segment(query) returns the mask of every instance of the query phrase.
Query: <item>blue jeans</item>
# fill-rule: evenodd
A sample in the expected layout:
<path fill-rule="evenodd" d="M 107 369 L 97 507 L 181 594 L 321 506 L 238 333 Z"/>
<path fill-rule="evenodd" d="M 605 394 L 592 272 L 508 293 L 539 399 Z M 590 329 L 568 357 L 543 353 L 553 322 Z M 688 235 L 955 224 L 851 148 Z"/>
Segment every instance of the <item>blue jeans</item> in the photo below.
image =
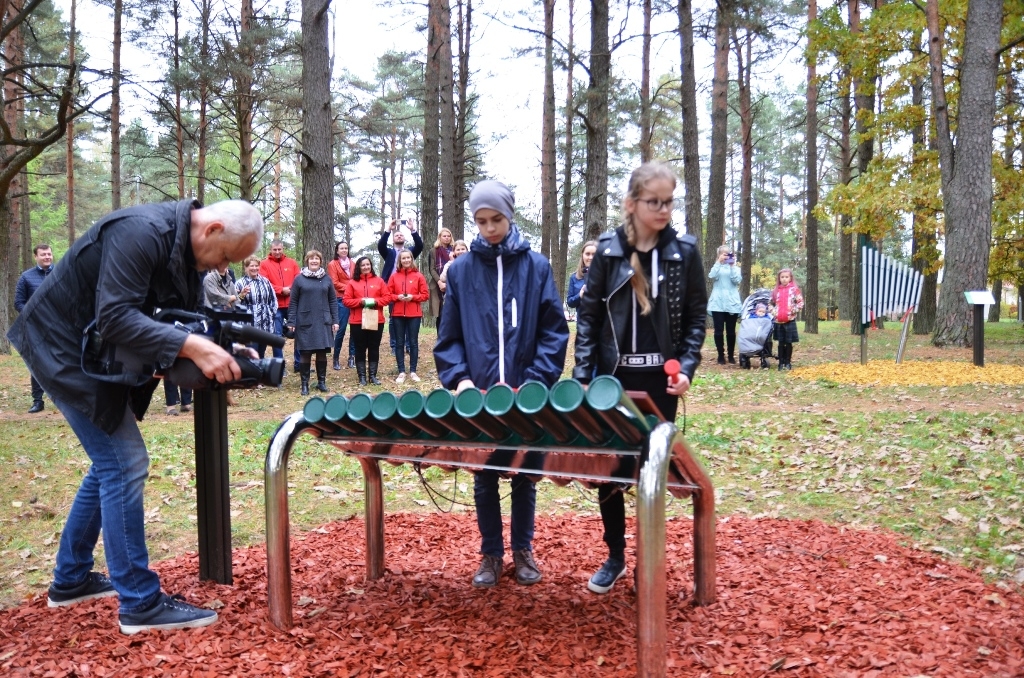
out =
<path fill-rule="evenodd" d="M 143 494 L 148 472 L 148 452 L 132 412 L 126 406 L 124 418 L 114 434 L 108 434 L 93 424 L 89 417 L 69 405 L 55 401 L 92 463 L 80 485 L 62 532 L 54 570 L 54 583 L 65 588 L 82 583 L 94 566 L 93 552 L 102 527 L 105 555 L 109 576 L 119 596 L 121 613 L 131 613 L 145 609 L 153 603 L 160 592 L 159 576 L 148 567 L 148 553 L 145 539 Z"/>
<path fill-rule="evenodd" d="M 278 336 L 283 336 L 283 331 L 285 315 L 280 308 L 274 313 L 274 333 Z M 276 346 L 272 348 L 272 354 L 274 358 L 283 358 L 283 349 Z"/>
<path fill-rule="evenodd" d="M 393 355 L 396 355 L 396 337 L 393 312 L 394 308 L 394 304 L 393 303 L 389 305 L 389 320 L 388 324 L 389 340 L 390 349 Z M 407 340 L 406 347 L 406 351 L 411 354 L 412 350 Z"/>
<path fill-rule="evenodd" d="M 396 345 L 396 356 L 399 373 L 405 373 L 404 347 L 408 345 L 410 358 L 410 372 L 416 372 L 418 364 L 418 334 L 421 322 L 421 317 L 393 317 L 392 320 L 394 324 Z"/>
<path fill-rule="evenodd" d="M 347 326 L 348 326 L 350 317 L 350 309 L 344 305 L 341 301 L 337 301 L 339 324 L 339 328 L 335 336 L 333 354 L 335 360 L 338 360 L 342 346 Z M 350 336 L 349 349 L 349 355 L 355 357 L 355 346 Z"/>
<path fill-rule="evenodd" d="M 494 471 L 481 471 L 474 474 L 474 496 L 476 508 L 478 527 L 481 534 L 481 553 L 501 558 L 504 554 L 503 529 L 501 515 L 499 485 L 499 474 Z M 536 485 L 528 478 L 520 473 L 511 477 L 511 546 L 513 551 L 527 549 L 532 551 L 536 498 Z"/>

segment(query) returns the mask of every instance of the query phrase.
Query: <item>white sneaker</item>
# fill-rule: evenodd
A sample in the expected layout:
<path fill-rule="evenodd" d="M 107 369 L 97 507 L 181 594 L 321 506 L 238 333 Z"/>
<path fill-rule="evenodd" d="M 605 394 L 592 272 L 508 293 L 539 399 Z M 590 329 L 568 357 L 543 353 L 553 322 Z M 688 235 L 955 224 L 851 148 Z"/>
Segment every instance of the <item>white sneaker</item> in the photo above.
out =
<path fill-rule="evenodd" d="M 400 384 L 404 383 L 406 378 L 406 374 L 403 372 L 398 375 L 396 379 L 396 383 Z"/>
<path fill-rule="evenodd" d="M 419 383 L 421 380 L 415 372 L 413 372 L 409 374 L 411 381 Z"/>

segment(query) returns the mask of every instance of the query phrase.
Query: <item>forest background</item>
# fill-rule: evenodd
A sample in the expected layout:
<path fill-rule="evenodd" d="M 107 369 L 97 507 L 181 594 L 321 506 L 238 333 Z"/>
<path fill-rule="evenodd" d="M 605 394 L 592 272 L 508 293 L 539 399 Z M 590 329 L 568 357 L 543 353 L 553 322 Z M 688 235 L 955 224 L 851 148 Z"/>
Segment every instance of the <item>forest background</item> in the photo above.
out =
<path fill-rule="evenodd" d="M 283 237 L 295 257 L 311 247 L 330 252 L 336 239 L 351 241 L 355 253 L 373 253 L 375 236 L 392 218 L 415 217 L 429 248 L 442 225 L 459 237 L 473 235 L 464 204 L 473 182 L 492 177 L 511 182 L 520 198 L 517 223 L 552 262 L 560 289 L 575 269 L 581 243 L 615 225 L 628 172 L 645 159 L 672 163 L 681 179 L 674 223 L 700 241 L 707 269 L 721 243 L 737 251 L 744 276 L 743 291 L 772 285 L 778 267 L 793 267 L 808 299 L 803 330 L 816 333 L 818 319 L 836 314 L 858 332 L 858 244 L 868 242 L 925 274 L 925 290 L 913 330 L 940 345 L 970 345 L 971 315 L 962 291 L 991 287 L 997 299 L 1024 286 L 1024 178 L 1019 77 L 1024 63 L 1023 0 L 917 1 L 785 2 L 614 0 L 545 0 L 507 4 L 468 0 L 381 3 L 386 41 L 355 2 L 300 0 L 60 0 L 0 0 L 4 111 L 0 152 L 0 295 L 0 350 L 6 351 L 16 277 L 32 264 L 32 244 L 47 241 L 58 257 L 99 217 L 119 206 L 181 198 L 250 200 L 265 213 L 269 237 Z M 376 64 L 370 74 L 347 69 L 352 54 Z M 1012 309 L 996 303 L 990 321 Z"/>

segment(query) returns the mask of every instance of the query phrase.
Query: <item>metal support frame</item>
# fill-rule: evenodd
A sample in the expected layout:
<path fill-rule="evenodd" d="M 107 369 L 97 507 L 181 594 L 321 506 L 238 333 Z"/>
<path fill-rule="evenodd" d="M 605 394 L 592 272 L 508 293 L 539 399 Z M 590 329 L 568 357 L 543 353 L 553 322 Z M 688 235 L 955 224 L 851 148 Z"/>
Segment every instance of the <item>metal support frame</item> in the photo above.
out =
<path fill-rule="evenodd" d="M 671 422 L 658 423 L 644 442 L 647 454 L 637 480 L 637 631 L 638 677 L 659 678 L 666 676 L 667 616 L 665 543 L 666 539 L 665 502 L 670 464 L 675 462 L 688 480 L 694 483 L 690 488 L 694 512 L 694 600 L 699 606 L 716 602 L 715 518 L 713 486 L 702 467 L 686 450 L 682 434 Z M 268 595 L 270 622 L 280 629 L 287 629 L 293 626 L 287 465 L 292 447 L 301 433 L 310 432 L 343 449 L 355 436 L 324 436 L 320 429 L 306 421 L 302 412 L 288 416 L 271 438 L 265 465 Z M 359 459 L 364 474 L 367 577 L 372 580 L 384 575 L 384 522 L 382 477 L 378 459 L 388 447 L 423 447 L 424 441 L 378 441 L 377 453 L 346 452 Z M 419 461 L 429 463 L 429 458 L 419 457 Z"/>
<path fill-rule="evenodd" d="M 232 584 L 232 561 L 228 445 L 227 406 L 227 391 L 222 389 L 195 391 L 194 412 L 199 570 L 200 580 L 212 580 L 220 584 Z"/>

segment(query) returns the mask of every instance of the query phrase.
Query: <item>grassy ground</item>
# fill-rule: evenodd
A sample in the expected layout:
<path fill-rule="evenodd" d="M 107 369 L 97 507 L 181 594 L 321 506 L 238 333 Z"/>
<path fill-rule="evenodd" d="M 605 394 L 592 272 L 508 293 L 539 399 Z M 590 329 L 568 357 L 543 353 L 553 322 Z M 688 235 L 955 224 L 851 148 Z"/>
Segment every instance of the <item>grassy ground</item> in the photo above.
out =
<path fill-rule="evenodd" d="M 818 367 L 831 362 L 858 364 L 861 344 L 844 323 L 821 323 L 819 335 L 802 334 L 794 354 L 794 372 L 747 370 L 705 362 L 679 416 L 689 443 L 713 476 L 720 515 L 744 514 L 845 523 L 864 528 L 882 527 L 904 535 L 907 543 L 942 554 L 1016 586 L 1024 580 L 1024 529 L 1020 517 L 1024 491 L 1024 385 L 977 382 L 961 386 L 850 385 L 816 376 Z M 0 606 L 10 606 L 48 584 L 62 524 L 88 462 L 71 431 L 50 404 L 42 415 L 23 414 L 30 403 L 27 372 L 18 356 L 0 356 L 0 468 L 7 470 L 0 488 Z M 193 431 L 191 416 L 166 416 L 160 390 L 142 427 L 152 458 L 146 498 L 147 533 L 154 562 L 196 547 Z M 236 548 L 264 541 L 263 460 L 268 438 L 286 415 L 301 408 L 297 376 L 288 375 L 284 388 L 238 393 L 230 411 L 233 535 Z M 362 483 L 358 464 L 312 438 L 298 441 L 290 461 L 292 529 L 295 533 L 362 513 Z M 418 476 L 408 467 L 384 466 L 387 511 L 436 511 Z M 998 375 L 997 364 L 1024 365 L 1024 328 L 1014 322 L 986 325 L 986 375 Z M 428 469 L 423 478 L 446 499 L 438 501 L 445 510 L 471 511 L 471 476 Z M 539 511 L 595 512 L 594 493 L 544 482 L 538 495 Z M 904 360 L 956 362 L 969 369 L 971 349 L 933 349 L 924 337 L 911 337 Z M 870 359 L 893 362 L 899 336 L 897 324 L 868 335 Z M 433 336 L 426 330 L 421 336 L 423 391 L 438 386 L 429 354 Z M 347 395 L 358 391 L 354 370 L 328 371 L 329 387 Z M 381 366 L 385 386 L 398 391 L 390 357 Z M 689 514 L 689 502 L 671 502 L 671 515 Z M 892 362 L 892 381 L 899 381 L 901 370 Z"/>

